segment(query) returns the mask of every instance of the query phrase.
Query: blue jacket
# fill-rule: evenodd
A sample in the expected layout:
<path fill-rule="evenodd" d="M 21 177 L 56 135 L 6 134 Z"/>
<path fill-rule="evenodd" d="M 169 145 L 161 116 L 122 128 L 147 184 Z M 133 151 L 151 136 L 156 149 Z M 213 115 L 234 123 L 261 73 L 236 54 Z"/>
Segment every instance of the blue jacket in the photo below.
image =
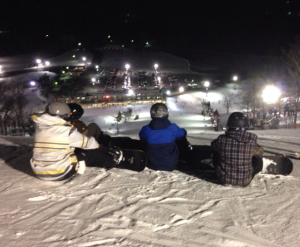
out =
<path fill-rule="evenodd" d="M 186 131 L 175 124 L 170 122 L 165 116 L 164 118 L 156 118 L 151 121 L 149 125 L 143 127 L 139 134 L 140 139 L 143 143 L 145 145 L 144 149 L 147 154 L 148 158 L 148 167 L 155 170 L 159 170 L 172 171 L 178 163 L 178 154 L 179 154 L 177 146 L 175 142 L 176 138 L 184 137 L 186 135 Z"/>

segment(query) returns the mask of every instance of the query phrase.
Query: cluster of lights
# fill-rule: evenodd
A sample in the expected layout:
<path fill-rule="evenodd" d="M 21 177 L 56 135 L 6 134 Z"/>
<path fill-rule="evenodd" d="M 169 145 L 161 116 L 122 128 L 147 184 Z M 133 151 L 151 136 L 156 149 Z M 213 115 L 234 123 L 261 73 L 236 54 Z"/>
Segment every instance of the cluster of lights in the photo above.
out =
<path fill-rule="evenodd" d="M 37 67 L 39 67 L 50 66 L 50 62 L 48 61 L 44 61 L 44 62 L 40 59 L 36 59 Z"/>

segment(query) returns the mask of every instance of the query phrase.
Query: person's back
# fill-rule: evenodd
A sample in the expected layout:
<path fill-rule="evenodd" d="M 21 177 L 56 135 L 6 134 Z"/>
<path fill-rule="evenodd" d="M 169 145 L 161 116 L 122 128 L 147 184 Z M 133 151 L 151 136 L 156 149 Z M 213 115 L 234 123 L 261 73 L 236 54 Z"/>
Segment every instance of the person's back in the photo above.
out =
<path fill-rule="evenodd" d="M 35 139 L 34 142 L 33 156 L 31 162 L 32 169 L 39 178 L 47 180 L 58 180 L 62 178 L 76 166 L 78 161 L 74 151 L 76 146 L 85 149 L 96 149 L 99 145 L 95 139 L 83 136 L 69 123 L 64 120 L 64 116 L 68 117 L 70 110 L 68 106 L 65 103 L 55 102 L 48 105 L 46 112 L 42 112 L 32 115 L 32 118 L 36 125 Z"/>
<path fill-rule="evenodd" d="M 252 161 L 252 157 L 255 156 L 262 157 L 263 153 L 263 149 L 257 144 L 257 135 L 245 131 L 249 126 L 248 119 L 242 113 L 236 112 L 229 117 L 227 125 L 230 128 L 211 143 L 211 147 L 216 154 L 214 158 L 214 165 L 216 168 L 218 178 L 222 183 L 226 184 L 246 186 L 250 183 L 256 172 L 253 168 Z"/>
<path fill-rule="evenodd" d="M 161 103 L 157 103 L 152 106 L 150 112 L 152 120 L 149 125 L 143 127 L 139 134 L 141 140 L 144 144 L 145 148 L 144 149 L 147 154 L 148 158 L 148 167 L 155 170 L 163 170 L 170 171 L 174 169 L 178 162 L 179 153 L 178 148 L 176 144 L 176 139 L 185 137 L 186 133 L 184 129 L 179 128 L 175 123 L 171 123 L 168 118 L 169 113 L 166 105 Z"/>

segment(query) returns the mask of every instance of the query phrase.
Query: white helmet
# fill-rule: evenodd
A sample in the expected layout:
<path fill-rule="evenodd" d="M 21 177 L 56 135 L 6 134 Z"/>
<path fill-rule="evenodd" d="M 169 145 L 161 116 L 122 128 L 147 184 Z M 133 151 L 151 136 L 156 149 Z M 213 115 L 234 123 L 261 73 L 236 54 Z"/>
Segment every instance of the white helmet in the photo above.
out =
<path fill-rule="evenodd" d="M 45 111 L 49 114 L 53 116 L 58 116 L 64 119 L 65 119 L 69 118 L 70 114 L 71 111 L 69 106 L 65 103 L 61 102 L 52 102 L 48 104 Z"/>

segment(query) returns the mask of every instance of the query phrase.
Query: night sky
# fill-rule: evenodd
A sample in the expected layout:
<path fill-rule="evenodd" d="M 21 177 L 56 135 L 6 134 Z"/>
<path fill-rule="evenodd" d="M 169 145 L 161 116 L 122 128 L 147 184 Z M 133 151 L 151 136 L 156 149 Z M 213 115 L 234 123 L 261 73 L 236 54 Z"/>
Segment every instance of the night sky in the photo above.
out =
<path fill-rule="evenodd" d="M 247 53 L 251 52 L 264 55 L 277 55 L 281 47 L 293 41 L 295 35 L 300 34 L 300 0 L 237 0 L 159 1 L 113 1 L 87 0 L 77 1 L 38 0 L 14 1 L 1 1 L 0 31 L 9 31 L 11 35 L 31 35 L 55 37 L 62 35 L 73 35 L 78 39 L 93 40 L 93 45 L 97 44 L 97 41 L 102 42 L 110 35 L 112 40 L 117 43 L 128 42 L 133 39 L 138 41 L 151 40 L 156 40 L 159 44 L 182 45 L 204 50 L 213 50 L 226 52 Z M 1 36 L 6 34 L 1 32 Z"/>

